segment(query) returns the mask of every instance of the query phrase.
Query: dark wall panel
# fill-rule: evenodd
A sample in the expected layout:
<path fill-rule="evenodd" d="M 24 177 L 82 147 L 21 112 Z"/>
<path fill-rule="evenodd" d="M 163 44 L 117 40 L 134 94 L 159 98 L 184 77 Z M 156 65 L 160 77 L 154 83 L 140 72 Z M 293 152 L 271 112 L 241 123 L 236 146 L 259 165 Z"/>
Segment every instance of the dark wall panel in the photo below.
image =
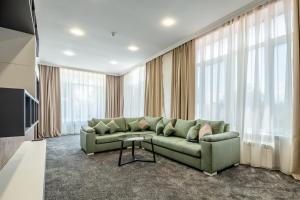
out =
<path fill-rule="evenodd" d="M 34 34 L 34 28 L 32 15 L 32 11 L 31 0 L 1 0 L 0 3 L 0 26 L 6 28 L 15 30 L 31 34 Z"/>

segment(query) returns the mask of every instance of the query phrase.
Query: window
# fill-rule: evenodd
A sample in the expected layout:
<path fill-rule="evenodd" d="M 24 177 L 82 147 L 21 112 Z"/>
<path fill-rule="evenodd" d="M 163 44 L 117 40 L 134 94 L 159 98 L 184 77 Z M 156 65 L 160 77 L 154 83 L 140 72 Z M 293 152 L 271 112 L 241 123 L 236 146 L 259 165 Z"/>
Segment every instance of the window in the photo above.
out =
<path fill-rule="evenodd" d="M 290 137 L 291 133 L 292 111 L 292 63 L 291 61 L 292 33 L 290 0 L 283 0 L 268 4 L 246 15 L 239 17 L 229 24 L 203 37 L 199 38 L 196 42 L 196 62 L 197 66 L 196 81 L 196 117 L 214 120 L 223 120 L 231 124 L 231 129 L 238 130 L 243 136 L 243 142 L 258 143 L 274 146 L 274 137 L 279 136 Z"/>
<path fill-rule="evenodd" d="M 144 100 L 145 80 L 145 66 L 141 66 L 136 68 L 132 71 L 128 73 L 124 76 L 124 116 L 127 117 L 139 117 L 144 115 Z"/>
<path fill-rule="evenodd" d="M 90 120 L 93 118 L 105 118 L 105 106 L 106 84 L 106 79 L 105 75 L 97 73 L 87 72 L 75 70 L 61 68 L 60 72 L 61 86 L 61 96 L 62 134 L 70 134 L 79 133 L 81 126 L 86 124 L 88 120 Z"/>

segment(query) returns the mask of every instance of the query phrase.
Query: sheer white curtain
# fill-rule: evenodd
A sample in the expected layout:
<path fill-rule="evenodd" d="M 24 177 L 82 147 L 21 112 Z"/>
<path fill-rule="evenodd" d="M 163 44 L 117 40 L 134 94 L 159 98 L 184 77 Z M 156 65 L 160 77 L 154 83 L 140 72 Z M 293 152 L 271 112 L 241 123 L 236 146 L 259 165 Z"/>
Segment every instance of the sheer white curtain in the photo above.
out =
<path fill-rule="evenodd" d="M 292 46 L 291 0 L 280 0 L 266 5 L 234 20 L 229 24 L 197 40 L 196 55 L 197 70 L 196 79 L 196 117 L 214 120 L 224 120 L 230 123 L 231 129 L 241 132 L 241 163 L 253 165 L 251 166 L 279 169 L 286 173 L 290 173 L 290 153 L 292 110 L 292 75 L 291 50 Z"/>
<path fill-rule="evenodd" d="M 102 74 L 69 69 L 61 68 L 60 72 L 61 84 L 61 98 L 62 134 L 72 134 L 79 133 L 81 126 L 86 124 L 88 119 L 89 120 L 92 118 L 105 118 L 105 106 L 106 84 L 106 76 Z"/>
<path fill-rule="evenodd" d="M 125 75 L 124 76 L 124 117 L 139 117 L 144 115 L 144 107 L 145 77 L 145 66 L 140 66 Z"/>

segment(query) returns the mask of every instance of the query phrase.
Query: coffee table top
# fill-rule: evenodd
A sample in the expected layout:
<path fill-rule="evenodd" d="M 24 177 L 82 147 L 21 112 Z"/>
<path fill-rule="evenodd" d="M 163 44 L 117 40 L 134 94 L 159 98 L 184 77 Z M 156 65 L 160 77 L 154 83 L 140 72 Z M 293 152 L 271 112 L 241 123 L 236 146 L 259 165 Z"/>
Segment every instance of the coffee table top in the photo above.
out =
<path fill-rule="evenodd" d="M 149 134 L 129 134 L 121 136 L 118 139 L 118 140 L 123 141 L 141 141 L 148 140 L 153 138 L 153 136 Z"/>

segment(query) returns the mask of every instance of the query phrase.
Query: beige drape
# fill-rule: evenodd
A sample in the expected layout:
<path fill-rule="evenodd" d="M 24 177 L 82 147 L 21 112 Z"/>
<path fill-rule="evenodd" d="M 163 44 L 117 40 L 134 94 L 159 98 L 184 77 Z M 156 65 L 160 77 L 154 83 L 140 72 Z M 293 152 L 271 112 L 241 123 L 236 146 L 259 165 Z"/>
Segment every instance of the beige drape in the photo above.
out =
<path fill-rule="evenodd" d="M 163 114 L 163 79 L 162 60 L 162 56 L 160 56 L 146 63 L 146 70 L 145 91 L 145 97 L 144 114 L 147 116 L 162 116 Z"/>
<path fill-rule="evenodd" d="M 60 85 L 60 77 L 59 68 L 42 65 L 39 66 L 40 80 L 40 90 L 39 88 L 40 94 L 39 107 L 40 107 L 39 111 L 39 115 L 38 136 L 39 138 L 54 137 L 59 136 L 61 132 L 61 108 Z"/>
<path fill-rule="evenodd" d="M 294 4 L 293 8 L 294 10 L 294 16 L 293 21 L 294 25 L 293 42 L 293 60 L 293 107 L 294 105 L 293 112 L 293 132 L 292 143 L 293 141 L 292 150 L 292 174 L 294 178 L 300 180 L 300 122 L 300 68 L 300 41 L 299 37 L 300 31 L 300 9 L 299 0 L 293 0 Z"/>
<path fill-rule="evenodd" d="M 123 76 L 117 76 L 107 75 L 106 78 L 106 110 L 105 115 L 107 118 L 111 118 L 123 116 Z"/>
<path fill-rule="evenodd" d="M 171 118 L 190 119 L 194 119 L 195 115 L 195 40 L 192 40 L 178 47 L 173 50 L 173 61 L 172 78 L 171 99 Z"/>

